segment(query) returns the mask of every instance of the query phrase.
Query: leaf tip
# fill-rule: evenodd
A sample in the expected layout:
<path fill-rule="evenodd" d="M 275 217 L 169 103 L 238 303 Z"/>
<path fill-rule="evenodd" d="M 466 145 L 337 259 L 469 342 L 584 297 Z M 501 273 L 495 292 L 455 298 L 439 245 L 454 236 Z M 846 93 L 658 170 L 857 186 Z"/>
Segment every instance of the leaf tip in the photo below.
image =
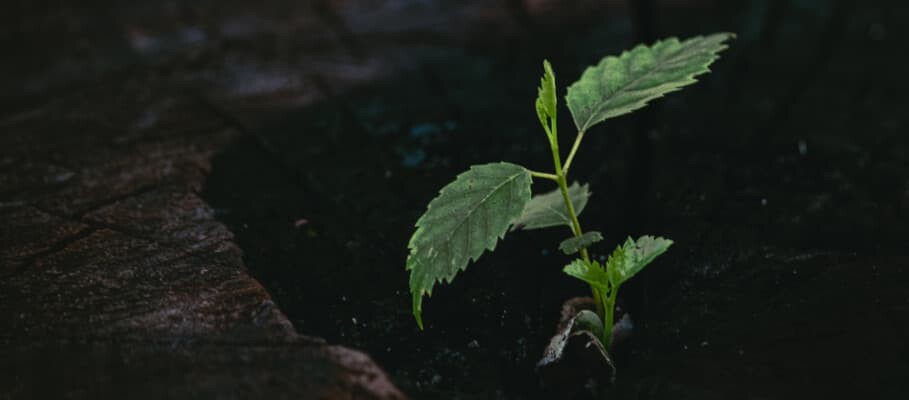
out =
<path fill-rule="evenodd" d="M 420 331 L 424 331 L 424 327 L 421 314 L 422 308 L 422 291 L 417 291 L 413 292 L 413 307 L 412 312 L 418 327 Z"/>

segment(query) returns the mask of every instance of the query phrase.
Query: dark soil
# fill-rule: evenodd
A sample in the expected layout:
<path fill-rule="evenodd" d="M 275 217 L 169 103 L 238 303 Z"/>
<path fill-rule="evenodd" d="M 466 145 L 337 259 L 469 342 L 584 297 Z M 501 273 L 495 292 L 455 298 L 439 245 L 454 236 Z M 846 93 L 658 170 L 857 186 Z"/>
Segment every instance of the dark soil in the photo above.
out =
<path fill-rule="evenodd" d="M 904 61 L 893 54 L 905 32 L 905 9 L 872 2 L 783 1 L 714 6 L 638 8 L 605 17 L 596 29 L 569 32 L 533 25 L 519 39 L 470 44 L 413 46 L 402 57 L 413 61 L 380 84 L 328 97 L 317 105 L 239 119 L 246 135 L 216 157 L 203 195 L 235 235 L 251 273 L 266 287 L 298 330 L 368 351 L 403 390 L 418 399 L 561 398 L 539 389 L 533 368 L 555 328 L 562 300 L 585 293 L 584 285 L 559 272 L 570 259 L 558 253 L 557 244 L 569 234 L 568 229 L 513 233 L 449 285 L 438 286 L 423 308 L 427 330 L 419 332 L 412 318 L 404 263 L 411 227 L 438 189 L 471 164 L 505 160 L 548 171 L 547 146 L 531 107 L 543 57 L 552 59 L 561 88 L 576 78 L 583 67 L 642 39 L 728 30 L 740 36 L 701 83 L 660 101 L 637 115 L 613 120 L 590 132 L 573 170 L 574 179 L 590 183 L 594 196 L 581 218 L 584 228 L 602 231 L 608 239 L 593 251 L 601 257 L 627 235 L 660 234 L 676 240 L 675 247 L 622 290 L 619 300 L 635 319 L 635 336 L 617 356 L 618 378 L 609 398 L 661 399 L 794 398 L 900 398 L 909 393 L 909 253 L 909 168 Z M 573 133 L 563 107 L 562 146 L 568 148 Z M 534 191 L 551 191 L 551 184 L 540 182 Z"/>

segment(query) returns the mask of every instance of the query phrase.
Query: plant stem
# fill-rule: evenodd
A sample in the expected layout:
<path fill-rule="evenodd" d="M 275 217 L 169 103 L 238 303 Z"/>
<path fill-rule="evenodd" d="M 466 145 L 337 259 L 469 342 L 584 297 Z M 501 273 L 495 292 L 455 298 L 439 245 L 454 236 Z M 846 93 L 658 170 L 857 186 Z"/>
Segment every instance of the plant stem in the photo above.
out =
<path fill-rule="evenodd" d="M 544 178 L 558 182 L 558 177 L 557 175 L 548 173 L 540 172 L 532 170 L 528 170 L 532 177 Z"/>
<path fill-rule="evenodd" d="M 607 351 L 609 351 L 611 346 L 613 322 L 614 317 L 615 301 L 617 296 L 618 286 L 611 288 L 610 292 L 606 298 L 603 306 L 605 310 L 603 336 L 602 341 Z"/>
<path fill-rule="evenodd" d="M 556 160 L 556 173 L 559 179 L 558 181 L 572 222 L 573 231 L 577 237 L 581 237 L 582 231 L 577 216 L 570 199 L 567 188 L 567 175 L 572 162 L 576 155 L 584 136 L 585 131 L 578 131 L 574 142 L 564 165 L 560 167 L 558 161 L 557 146 L 554 152 L 554 156 Z M 611 344 L 615 305 L 618 287 L 612 287 L 608 294 L 598 292 L 600 291 L 591 285 L 598 314 L 604 322 L 602 342 L 607 351 L 610 351 Z M 590 260 L 586 248 L 581 248 L 581 254 L 584 261 L 590 264 Z"/>
<path fill-rule="evenodd" d="M 569 154 L 564 169 L 562 164 L 559 150 L 557 128 L 557 115 L 552 115 L 549 120 L 549 125 L 546 131 L 550 146 L 555 170 L 555 180 L 558 184 L 567 208 L 572 224 L 572 231 L 576 237 L 580 237 L 583 233 L 568 191 L 567 180 L 567 176 L 568 168 L 577 152 L 584 134 L 584 131 L 579 131 L 576 137 Z M 601 293 L 592 284 L 590 287 L 596 306 L 598 316 L 602 319 L 605 317 L 605 312 Z M 581 256 L 585 263 L 590 264 L 590 258 L 586 248 L 581 248 L 580 252 Z M 538 173 L 532 170 L 530 175 L 552 179 L 552 174 Z M 609 330 L 611 335 L 611 324 L 606 324 Z"/>
<path fill-rule="evenodd" d="M 581 237 L 583 232 L 568 191 L 566 175 L 567 170 L 563 169 L 559 151 L 558 143 L 555 139 L 555 135 L 550 137 L 550 145 L 558 184 L 567 208 L 572 224 L 571 229 L 576 237 Z M 603 300 L 599 291 L 590 284 L 591 293 L 592 292 L 597 309 L 597 314 L 602 318 L 604 317 Z M 582 258 L 586 263 L 590 264 L 590 258 L 586 248 L 581 248 L 580 253 Z M 572 154 L 576 152 L 580 141 L 576 139 Z M 579 133 L 578 138 L 582 138 L 583 134 Z"/>
<path fill-rule="evenodd" d="M 578 219 L 569 195 L 566 180 L 564 173 L 559 173 L 559 178 L 558 182 L 570 217 L 572 222 L 572 229 L 576 237 L 580 237 L 583 233 Z M 597 313 L 602 319 L 604 316 L 604 311 L 601 294 L 594 286 L 590 285 L 591 292 L 592 292 L 597 309 Z M 580 253 L 582 258 L 587 264 L 591 263 L 587 248 L 581 248 Z M 560 167 L 558 172 L 563 172 Z"/>
<path fill-rule="evenodd" d="M 563 168 L 564 174 L 567 178 L 567 174 L 573 160 L 579 148 L 580 144 L 583 139 L 585 131 L 579 131 L 577 135 L 567 158 Z"/>

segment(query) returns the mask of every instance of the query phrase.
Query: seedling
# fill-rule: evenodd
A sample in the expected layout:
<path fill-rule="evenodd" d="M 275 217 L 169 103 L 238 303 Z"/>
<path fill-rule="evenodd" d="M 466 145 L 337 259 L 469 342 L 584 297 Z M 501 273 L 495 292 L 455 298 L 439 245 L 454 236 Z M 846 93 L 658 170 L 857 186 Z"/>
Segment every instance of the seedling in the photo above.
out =
<path fill-rule="evenodd" d="M 587 248 L 603 239 L 600 231 L 583 231 L 578 216 L 584 209 L 590 196 L 587 185 L 568 184 L 568 175 L 586 132 L 602 121 L 633 112 L 652 100 L 696 82 L 695 76 L 706 73 L 732 34 L 719 33 L 680 41 L 674 38 L 659 41 L 650 46 L 640 45 L 617 56 L 608 56 L 585 70 L 579 80 L 568 87 L 565 99 L 577 130 L 576 138 L 563 164 L 559 148 L 557 128 L 557 101 L 555 76 L 549 61 L 543 61 L 544 70 L 535 107 L 551 150 L 554 172 L 537 172 L 512 163 L 500 162 L 473 166 L 442 189 L 416 223 L 416 230 L 408 244 L 410 252 L 406 262 L 413 302 L 413 315 L 422 330 L 422 296 L 430 295 L 436 282 L 451 282 L 457 274 L 488 250 L 494 250 L 498 240 L 511 230 L 567 226 L 573 235 L 558 246 L 566 254 L 578 254 L 578 258 L 563 268 L 564 272 L 589 284 L 598 309 L 597 314 L 603 326 L 601 339 L 606 349 L 610 348 L 616 296 L 620 286 L 667 250 L 673 241 L 659 237 L 643 236 L 635 240 L 629 238 L 614 250 L 603 265 L 589 256 Z M 548 193 L 531 196 L 531 182 L 538 179 L 556 182 L 559 188 Z"/>

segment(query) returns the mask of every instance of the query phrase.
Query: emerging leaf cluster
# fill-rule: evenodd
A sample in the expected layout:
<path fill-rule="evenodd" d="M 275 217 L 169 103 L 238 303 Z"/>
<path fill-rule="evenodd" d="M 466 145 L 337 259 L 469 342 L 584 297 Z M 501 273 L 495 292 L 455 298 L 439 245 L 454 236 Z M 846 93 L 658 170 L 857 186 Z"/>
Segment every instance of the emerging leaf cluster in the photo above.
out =
<path fill-rule="evenodd" d="M 538 89 L 538 97 L 535 104 L 538 117 L 544 129 L 551 144 L 557 141 L 556 119 L 557 111 L 557 102 L 555 78 L 551 65 L 548 60 L 544 60 L 543 64 L 544 68 L 544 74 L 541 80 L 540 86 Z"/>
<path fill-rule="evenodd" d="M 641 45 L 618 56 L 608 56 L 584 72 L 579 80 L 567 88 L 566 102 L 578 131 L 572 150 L 564 166 L 559 155 L 557 127 L 557 95 L 555 75 L 549 62 L 545 61 L 535 106 L 536 112 L 552 150 L 555 173 L 536 172 L 515 164 L 500 162 L 473 166 L 442 189 L 416 223 L 416 230 L 410 240 L 406 268 L 409 272 L 414 317 L 422 330 L 422 301 L 424 295 L 430 295 L 436 282 L 448 282 L 486 251 L 492 251 L 508 231 L 565 226 L 571 229 L 573 235 L 558 246 L 566 254 L 580 254 L 578 258 L 563 269 L 565 273 L 589 283 L 596 299 L 603 304 L 599 314 L 604 321 L 604 343 L 608 349 L 615 295 L 620 285 L 632 277 L 668 249 L 672 241 L 645 235 L 637 240 L 629 239 L 615 250 L 603 266 L 588 256 L 587 248 L 603 239 L 602 233 L 596 231 L 582 232 L 578 217 L 588 203 L 591 194 L 586 184 L 567 184 L 567 170 L 585 132 L 604 120 L 629 113 L 644 106 L 650 101 L 695 82 L 695 76 L 709 71 L 709 66 L 727 46 L 723 43 L 733 35 L 721 33 L 682 41 L 672 38 L 657 42 L 651 46 Z M 550 192 L 531 196 L 532 178 L 554 180 L 560 187 Z"/>
<path fill-rule="evenodd" d="M 621 285 L 648 265 L 658 256 L 664 253 L 674 243 L 670 240 L 651 236 L 643 236 L 635 241 L 629 237 L 624 244 L 619 245 L 608 258 L 605 266 L 594 260 L 577 259 L 564 267 L 563 272 L 589 284 L 598 295 L 596 296 L 601 302 L 605 317 L 602 341 L 607 348 L 611 343 L 611 330 L 613 319 L 613 310 L 617 293 Z"/>
<path fill-rule="evenodd" d="M 586 261 L 578 258 L 563 268 L 563 272 L 571 276 L 584 281 L 601 291 L 607 298 L 625 282 L 640 271 L 657 257 L 665 252 L 674 243 L 670 240 L 651 236 L 643 236 L 636 241 L 629 237 L 624 244 L 618 246 L 608 258 L 605 266 L 596 261 Z"/>

